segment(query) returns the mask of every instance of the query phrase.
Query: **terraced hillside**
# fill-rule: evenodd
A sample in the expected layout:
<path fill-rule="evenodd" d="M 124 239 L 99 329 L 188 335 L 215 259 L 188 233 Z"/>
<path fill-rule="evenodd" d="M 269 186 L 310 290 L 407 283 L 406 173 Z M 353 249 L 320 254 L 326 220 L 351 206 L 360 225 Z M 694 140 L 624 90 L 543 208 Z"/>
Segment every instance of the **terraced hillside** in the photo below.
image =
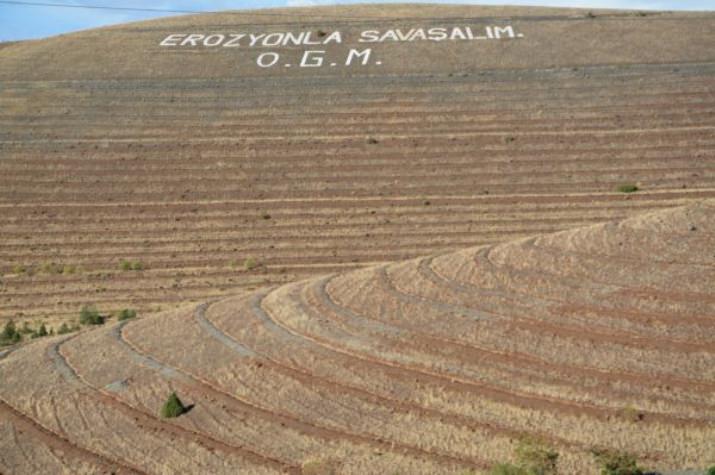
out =
<path fill-rule="evenodd" d="M 715 15 L 409 5 L 385 7 L 367 6 L 193 16 L 133 24 L 8 45 L 0 49 L 0 319 L 59 322 L 75 318 L 82 305 L 94 303 L 104 313 L 131 306 L 143 314 L 234 292 L 333 272 L 611 220 L 715 196 Z M 257 55 L 272 48 L 161 47 L 160 43 L 173 33 L 252 32 L 309 31 L 317 38 L 341 31 L 344 43 L 323 46 L 330 56 L 344 58 L 347 48 L 373 47 L 370 64 L 315 68 L 257 67 Z M 482 29 L 511 26 L 523 36 L 492 41 L 432 41 L 356 43 L 359 31 L 440 27 Z M 292 62 L 311 46 L 279 49 Z M 615 191 L 623 182 L 639 185 L 639 193 L 627 195 Z"/>
<path fill-rule="evenodd" d="M 715 201 L 711 201 L 609 223 L 331 275 L 238 295 L 74 335 L 44 339 L 0 357 L 0 471 L 14 474 L 109 471 L 116 473 L 285 473 L 408 474 L 477 473 L 497 462 L 510 460 L 520 438 L 531 435 L 558 452 L 558 473 L 600 474 L 590 452 L 595 448 L 631 452 L 645 466 L 658 469 L 701 467 L 715 463 L 715 254 Z M 171 390 L 194 408 L 177 419 L 159 419 L 157 412 Z"/>

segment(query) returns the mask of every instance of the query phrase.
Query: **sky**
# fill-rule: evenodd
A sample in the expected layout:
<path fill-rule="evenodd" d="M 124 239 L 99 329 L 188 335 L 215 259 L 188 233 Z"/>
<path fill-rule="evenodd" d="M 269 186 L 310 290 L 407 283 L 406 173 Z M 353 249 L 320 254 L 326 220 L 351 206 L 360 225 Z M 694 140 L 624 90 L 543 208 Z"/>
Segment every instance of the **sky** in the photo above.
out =
<path fill-rule="evenodd" d="M 94 6 L 164 10 L 193 11 L 214 11 L 292 6 L 327 5 L 357 3 L 376 3 L 376 0 L 365 2 L 357 0 L 145 0 L 0 0 L 0 41 L 12 41 L 45 37 L 85 29 L 132 21 L 175 15 L 179 13 L 96 9 L 39 5 L 18 5 L 13 2 L 29 3 L 60 4 L 79 6 Z M 451 0 L 446 2 L 438 0 L 427 0 L 426 3 L 443 3 L 532 5 L 593 8 L 617 8 L 643 10 L 715 10 L 715 0 Z M 403 3 L 409 0 L 396 0 Z"/>

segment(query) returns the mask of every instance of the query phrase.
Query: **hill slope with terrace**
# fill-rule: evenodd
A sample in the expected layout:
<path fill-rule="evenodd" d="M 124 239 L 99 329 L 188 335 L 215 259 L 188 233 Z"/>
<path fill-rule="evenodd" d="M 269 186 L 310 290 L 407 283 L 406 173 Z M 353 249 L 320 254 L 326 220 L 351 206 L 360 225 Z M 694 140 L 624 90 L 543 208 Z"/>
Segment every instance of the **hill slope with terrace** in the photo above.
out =
<path fill-rule="evenodd" d="M 530 438 L 558 453 L 558 473 L 600 474 L 591 452 L 596 449 L 633 453 L 641 465 L 660 470 L 704 467 L 715 462 L 715 298 L 715 200 L 612 222 L 320 277 L 234 296 L 78 334 L 47 338 L 0 355 L 0 471 L 7 473 L 180 473 L 316 473 L 385 474 L 481 473 L 497 462 L 509 461 L 521 440 Z M 159 418 L 159 408 L 172 390 L 192 409 L 174 420 Z"/>
<path fill-rule="evenodd" d="M 232 293 L 340 271 L 607 221 L 715 196 L 715 37 L 715 16 L 711 13 L 668 13 L 459 6 L 400 5 L 334 7 L 200 15 L 129 24 L 2 46 L 0 58 L 0 319 L 58 324 L 75 320 L 82 305 L 93 304 L 104 314 L 131 307 L 142 315 Z M 621 184 L 634 184 L 640 191 L 628 195 L 616 191 Z"/>

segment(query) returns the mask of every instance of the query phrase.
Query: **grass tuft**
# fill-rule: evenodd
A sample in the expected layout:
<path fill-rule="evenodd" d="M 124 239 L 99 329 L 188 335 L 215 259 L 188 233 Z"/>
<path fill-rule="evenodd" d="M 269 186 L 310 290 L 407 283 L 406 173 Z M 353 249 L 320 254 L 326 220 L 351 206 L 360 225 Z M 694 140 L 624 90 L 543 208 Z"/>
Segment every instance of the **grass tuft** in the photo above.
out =
<path fill-rule="evenodd" d="M 26 273 L 28 270 L 26 266 L 17 264 L 19 265 L 15 265 L 12 270 L 13 274 L 19 275 L 22 274 Z"/>
<path fill-rule="evenodd" d="M 136 310 L 130 309 L 123 309 L 117 314 L 118 321 L 122 321 L 135 318 L 137 314 Z"/>
<path fill-rule="evenodd" d="M 639 191 L 639 187 L 637 185 L 633 184 L 622 184 L 618 186 L 617 190 L 622 193 L 632 193 L 638 191 Z"/>
<path fill-rule="evenodd" d="M 259 266 L 258 265 L 257 261 L 255 259 L 251 258 L 247 258 L 244 263 L 244 266 L 245 270 L 249 271 L 254 269 Z"/>

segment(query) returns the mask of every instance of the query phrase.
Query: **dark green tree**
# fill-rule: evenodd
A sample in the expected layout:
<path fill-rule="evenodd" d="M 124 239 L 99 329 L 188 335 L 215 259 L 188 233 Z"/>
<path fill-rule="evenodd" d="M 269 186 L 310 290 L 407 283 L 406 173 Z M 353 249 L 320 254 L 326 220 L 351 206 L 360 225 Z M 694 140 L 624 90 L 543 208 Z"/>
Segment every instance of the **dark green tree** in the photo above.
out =
<path fill-rule="evenodd" d="M 18 343 L 22 338 L 16 327 L 14 322 L 12 321 L 7 322 L 3 330 L 0 334 L 0 345 L 8 345 Z"/>

